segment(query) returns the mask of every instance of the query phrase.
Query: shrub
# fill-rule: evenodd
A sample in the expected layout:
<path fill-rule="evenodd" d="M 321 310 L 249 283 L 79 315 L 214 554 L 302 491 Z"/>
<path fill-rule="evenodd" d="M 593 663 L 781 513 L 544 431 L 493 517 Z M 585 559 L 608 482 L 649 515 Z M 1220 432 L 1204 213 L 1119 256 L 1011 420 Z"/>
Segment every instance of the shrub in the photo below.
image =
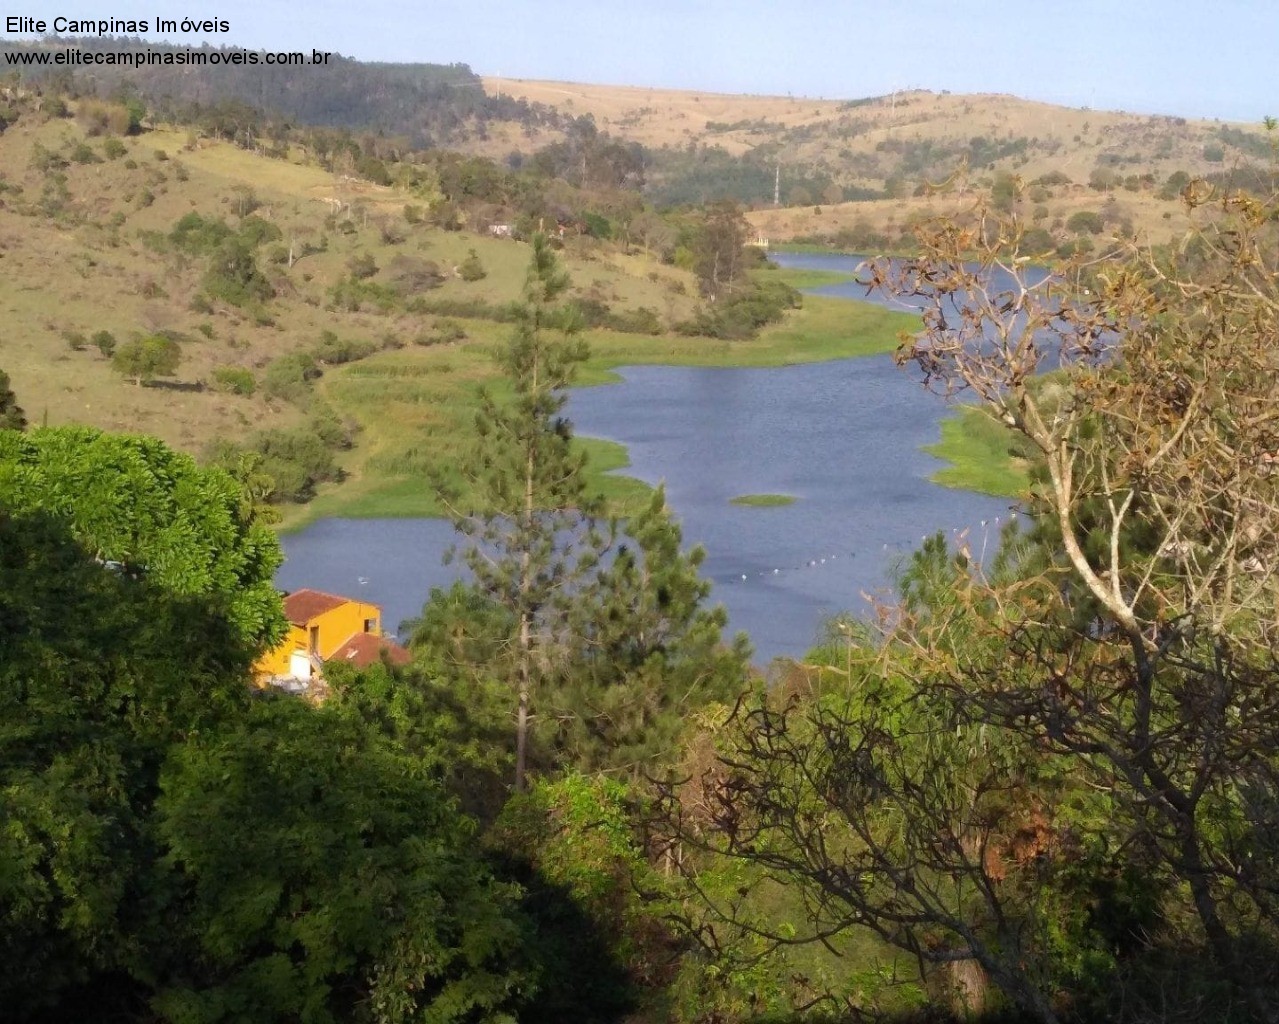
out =
<path fill-rule="evenodd" d="M 274 290 L 257 266 L 252 249 L 240 238 L 231 238 L 223 242 L 215 252 L 204 277 L 204 287 L 210 297 L 222 300 L 236 306 L 244 306 L 252 302 L 264 301 L 273 296 Z"/>
<path fill-rule="evenodd" d="M 138 386 L 159 376 L 169 376 L 175 372 L 181 359 L 181 352 L 178 343 L 171 338 L 157 334 L 134 340 L 116 349 L 112 359 L 112 367 L 121 374 L 132 379 Z"/>
<path fill-rule="evenodd" d="M 470 249 L 467 257 L 460 266 L 459 273 L 463 281 L 474 282 L 485 278 L 487 274 L 475 250 Z"/>
<path fill-rule="evenodd" d="M 79 164 L 84 165 L 101 162 L 101 160 L 90 146 L 86 142 L 82 141 L 73 146 L 69 154 L 70 161 Z"/>
<path fill-rule="evenodd" d="M 1083 210 L 1073 214 L 1065 221 L 1065 228 L 1077 234 L 1100 234 L 1104 227 L 1104 221 L 1101 215 L 1097 211 Z"/>
<path fill-rule="evenodd" d="M 240 221 L 237 234 L 248 245 L 255 248 L 266 242 L 279 241 L 282 237 L 282 232 L 276 225 L 256 215 L 247 215 Z"/>
<path fill-rule="evenodd" d="M 113 137 L 109 137 L 103 141 L 103 152 L 105 157 L 109 160 L 114 160 L 127 154 L 127 149 L 123 143 L 117 138 Z"/>
<path fill-rule="evenodd" d="M 440 286 L 445 279 L 436 262 L 402 254 L 397 254 L 386 269 L 392 286 L 401 296 L 408 296 L 418 292 L 432 289 Z"/>
<path fill-rule="evenodd" d="M 379 268 L 371 253 L 363 253 L 352 257 L 346 262 L 351 278 L 358 281 L 366 280 L 376 275 Z"/>
<path fill-rule="evenodd" d="M 112 333 L 104 329 L 96 332 L 91 339 L 102 355 L 108 358 L 112 357 L 117 345 L 117 341 Z"/>
<path fill-rule="evenodd" d="M 237 366 L 221 366 L 216 368 L 213 373 L 216 389 L 222 392 L 245 396 L 251 396 L 256 391 L 256 381 L 252 372 L 248 368 Z"/>
<path fill-rule="evenodd" d="M 652 335 L 661 334 L 663 329 L 660 319 L 655 311 L 647 307 L 638 307 L 637 309 L 610 313 L 603 319 L 602 324 L 605 328 L 619 332 Z"/>
<path fill-rule="evenodd" d="M 340 339 L 334 332 L 327 330 L 322 333 L 320 342 L 313 350 L 314 357 L 317 361 L 331 365 L 338 365 L 363 359 L 377 351 L 377 346 L 374 342 L 366 340 Z"/>
<path fill-rule="evenodd" d="M 205 218 L 195 212 L 190 212 L 179 219 L 169 233 L 169 239 L 175 247 L 184 252 L 194 255 L 199 255 L 211 252 L 232 235 L 232 229 L 220 218 Z"/>
<path fill-rule="evenodd" d="M 87 343 L 85 335 L 82 332 L 67 330 L 62 332 L 62 336 L 72 351 L 80 351 L 84 349 Z"/>
<path fill-rule="evenodd" d="M 310 353 L 291 353 L 273 360 L 266 368 L 262 381 L 262 392 L 270 397 L 297 403 L 303 402 L 309 394 L 311 382 L 323 373 Z"/>
<path fill-rule="evenodd" d="M 422 346 L 429 346 L 453 343 L 467 339 L 466 330 L 454 320 L 442 320 L 437 322 L 432 330 L 418 335 L 414 340 L 414 344 Z"/>

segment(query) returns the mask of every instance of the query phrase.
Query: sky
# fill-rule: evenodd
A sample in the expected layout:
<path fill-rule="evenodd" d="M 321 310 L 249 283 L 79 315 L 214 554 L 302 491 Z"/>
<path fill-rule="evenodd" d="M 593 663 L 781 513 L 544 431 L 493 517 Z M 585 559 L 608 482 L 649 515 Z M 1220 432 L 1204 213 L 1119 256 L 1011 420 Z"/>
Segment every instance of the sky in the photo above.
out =
<path fill-rule="evenodd" d="M 1053 3 L 1007 3 L 990 0 L 907 0 L 895 3 L 824 0 L 403 0 L 183 0 L 25 0 L 16 12 L 42 18 L 225 18 L 231 31 L 170 37 L 170 42 L 223 43 L 277 50 L 322 49 L 365 60 L 464 63 L 487 75 L 728 92 L 851 99 L 909 89 L 1008 93 L 1070 106 L 1255 122 L 1279 111 L 1279 3 L 1274 0 L 1076 0 Z"/>

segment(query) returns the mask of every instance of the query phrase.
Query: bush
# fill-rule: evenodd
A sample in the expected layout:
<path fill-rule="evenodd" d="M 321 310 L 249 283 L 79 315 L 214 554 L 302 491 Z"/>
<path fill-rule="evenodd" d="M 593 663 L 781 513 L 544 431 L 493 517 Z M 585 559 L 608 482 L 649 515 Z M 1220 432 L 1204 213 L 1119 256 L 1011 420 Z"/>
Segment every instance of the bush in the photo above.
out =
<path fill-rule="evenodd" d="M 248 368 L 237 366 L 222 366 L 215 368 L 213 373 L 216 390 L 227 393 L 243 396 L 250 396 L 256 391 L 256 380 L 252 372 Z"/>
<path fill-rule="evenodd" d="M 103 141 L 103 153 L 107 160 L 114 160 L 125 155 L 128 149 L 125 146 L 118 138 L 110 137 Z"/>
<path fill-rule="evenodd" d="M 62 332 L 62 336 L 72 351 L 80 351 L 84 349 L 87 343 L 85 335 L 81 332 L 68 330 Z"/>
<path fill-rule="evenodd" d="M 1076 234 L 1100 234 L 1104 228 L 1104 222 L 1102 216 L 1097 211 L 1083 210 L 1073 214 L 1066 220 L 1065 227 Z"/>
<path fill-rule="evenodd" d="M 363 253 L 352 257 L 346 262 L 352 280 L 361 281 L 374 277 L 379 269 L 374 257 L 369 253 Z"/>
<path fill-rule="evenodd" d="M 262 381 L 262 390 L 267 396 L 297 403 L 303 402 L 309 395 L 311 382 L 323 373 L 310 353 L 291 353 L 275 359 L 266 368 Z"/>
<path fill-rule="evenodd" d="M 474 282 L 485 278 L 487 274 L 475 250 L 471 249 L 458 270 L 463 281 Z"/>
<path fill-rule="evenodd" d="M 255 248 L 266 242 L 279 241 L 282 237 L 282 232 L 276 225 L 256 215 L 247 215 L 240 222 L 237 233 L 244 243 Z"/>
<path fill-rule="evenodd" d="M 648 307 L 638 307 L 638 309 L 611 313 L 602 320 L 602 326 L 611 330 L 626 333 L 657 335 L 662 333 L 662 324 L 656 312 Z"/>
<path fill-rule="evenodd" d="M 90 146 L 85 142 L 81 141 L 72 147 L 69 156 L 70 161 L 79 164 L 84 165 L 101 162 L 101 160 Z"/>
<path fill-rule="evenodd" d="M 322 333 L 320 342 L 313 350 L 314 357 L 317 361 L 331 365 L 338 365 L 363 359 L 377 351 L 377 346 L 374 342 L 365 340 L 341 339 L 333 332 L 327 330 Z"/>
<path fill-rule="evenodd" d="M 178 343 L 171 338 L 158 334 L 134 340 L 116 349 L 112 359 L 112 367 L 121 374 L 132 379 L 136 386 L 160 376 L 168 376 L 175 372 L 181 359 L 181 353 Z"/>
<path fill-rule="evenodd" d="M 398 253 L 387 268 L 392 287 L 402 296 L 408 296 L 438 287 L 443 283 L 444 275 L 435 262 Z"/>
<path fill-rule="evenodd" d="M 214 254 L 204 278 L 204 287 L 209 296 L 241 307 L 253 302 L 262 302 L 273 296 L 274 290 L 257 266 L 252 249 L 243 239 L 233 238 L 223 242 Z"/>
<path fill-rule="evenodd" d="M 220 218 L 205 218 L 195 212 L 190 212 L 179 219 L 169 233 L 169 240 L 177 249 L 192 255 L 200 255 L 212 252 L 233 234 L 231 228 Z"/>
<path fill-rule="evenodd" d="M 112 333 L 104 329 L 96 332 L 91 339 L 102 355 L 108 358 L 112 357 L 117 345 L 117 341 Z"/>
<path fill-rule="evenodd" d="M 437 322 L 432 330 L 418 335 L 414 340 L 414 344 L 426 346 L 455 343 L 466 339 L 466 333 L 460 324 L 452 320 L 442 320 Z"/>
<path fill-rule="evenodd" d="M 800 293 L 782 282 L 769 281 L 738 290 L 712 306 L 701 308 L 693 319 L 676 325 L 676 331 L 684 335 L 709 337 L 728 340 L 741 340 L 754 337 L 762 326 L 779 321 L 787 309 L 800 307 L 802 300 Z"/>

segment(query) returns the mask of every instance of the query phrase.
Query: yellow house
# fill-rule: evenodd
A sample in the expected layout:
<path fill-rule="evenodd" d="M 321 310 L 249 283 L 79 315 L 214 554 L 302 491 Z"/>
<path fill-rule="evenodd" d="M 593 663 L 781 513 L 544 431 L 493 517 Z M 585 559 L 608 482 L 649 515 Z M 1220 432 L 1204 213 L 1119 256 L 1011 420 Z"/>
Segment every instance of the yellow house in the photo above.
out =
<path fill-rule="evenodd" d="M 301 589 L 285 596 L 283 604 L 290 631 L 278 647 L 264 655 L 255 666 L 255 676 L 268 678 L 283 677 L 306 679 L 319 672 L 326 661 L 346 661 L 361 668 L 376 663 L 385 649 L 393 662 L 402 663 L 408 660 L 408 652 L 381 635 L 381 609 L 376 605 L 310 589 Z"/>

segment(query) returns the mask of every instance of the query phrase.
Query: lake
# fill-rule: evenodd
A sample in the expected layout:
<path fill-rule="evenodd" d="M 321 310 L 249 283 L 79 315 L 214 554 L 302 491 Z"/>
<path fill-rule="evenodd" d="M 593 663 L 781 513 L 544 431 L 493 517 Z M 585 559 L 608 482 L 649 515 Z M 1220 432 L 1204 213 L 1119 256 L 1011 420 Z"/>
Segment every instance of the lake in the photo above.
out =
<path fill-rule="evenodd" d="M 825 621 L 842 611 L 866 612 L 865 596 L 886 588 L 891 568 L 932 532 L 970 530 L 970 548 L 979 555 L 985 535 L 994 548 L 999 526 L 1010 513 L 1010 501 L 939 487 L 927 479 L 941 463 L 918 449 L 937 440 L 946 403 L 922 389 L 916 373 L 896 367 L 886 355 L 799 366 L 764 369 L 633 367 L 618 370 L 623 382 L 573 391 L 568 408 L 578 434 L 606 438 L 627 445 L 633 465 L 624 472 L 652 484 L 664 481 L 687 544 L 702 543 L 709 553 L 702 570 L 714 582 L 712 600 L 726 605 L 731 629 L 747 631 L 761 663 L 779 655 L 800 656 L 812 645 Z M 456 538 L 443 520 L 324 520 L 282 540 L 287 559 L 276 579 L 285 590 L 309 586 L 381 603 L 388 624 L 418 614 L 430 586 L 448 584 L 459 570 L 441 565 L 441 557 Z M 775 256 L 784 265 L 850 271 L 859 260 L 850 256 Z M 795 504 L 776 507 L 736 507 L 729 500 L 748 492 L 795 495 Z M 844 283 L 819 292 L 863 298 L 863 288 Z"/>

